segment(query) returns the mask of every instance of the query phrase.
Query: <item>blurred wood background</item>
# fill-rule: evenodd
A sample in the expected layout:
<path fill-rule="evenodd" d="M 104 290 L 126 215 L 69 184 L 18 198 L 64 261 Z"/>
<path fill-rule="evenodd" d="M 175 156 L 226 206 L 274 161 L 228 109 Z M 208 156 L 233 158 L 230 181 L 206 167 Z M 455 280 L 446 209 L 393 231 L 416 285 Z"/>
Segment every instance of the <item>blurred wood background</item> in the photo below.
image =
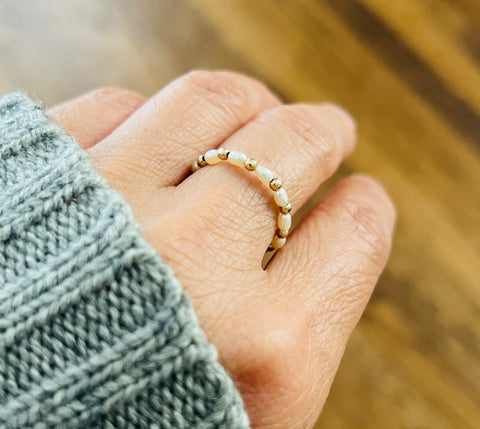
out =
<path fill-rule="evenodd" d="M 355 171 L 366 171 L 380 178 L 393 196 L 400 213 L 393 254 L 366 313 L 354 333 L 318 426 L 325 429 L 362 428 L 449 428 L 480 429 L 480 29 L 480 2 L 476 0 L 276 0 L 185 0 L 137 1 L 119 0 L 31 1 L 0 0 L 0 90 L 23 89 L 50 105 L 99 86 L 114 85 L 131 88 L 150 96 L 174 77 L 193 68 L 227 68 L 245 72 L 264 80 L 287 102 L 329 100 L 344 104 L 358 118 L 360 139 L 359 148 L 333 180 Z"/>

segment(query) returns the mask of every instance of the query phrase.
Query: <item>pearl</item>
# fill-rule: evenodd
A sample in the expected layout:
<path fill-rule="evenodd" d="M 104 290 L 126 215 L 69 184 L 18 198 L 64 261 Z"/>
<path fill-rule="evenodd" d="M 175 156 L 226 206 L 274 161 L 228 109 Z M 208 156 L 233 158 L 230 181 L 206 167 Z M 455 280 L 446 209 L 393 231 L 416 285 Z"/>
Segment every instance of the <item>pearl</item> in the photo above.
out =
<path fill-rule="evenodd" d="M 238 151 L 230 151 L 228 155 L 228 162 L 236 166 L 243 166 L 246 162 L 248 158 L 247 155 L 242 152 Z"/>
<path fill-rule="evenodd" d="M 278 191 L 274 192 L 274 199 L 278 206 L 283 207 L 287 205 L 288 203 L 288 196 L 284 188 L 280 188 Z"/>
<path fill-rule="evenodd" d="M 283 247 L 286 241 L 286 238 L 281 238 L 276 235 L 273 239 L 271 243 L 270 247 L 274 249 L 274 250 Z"/>
<path fill-rule="evenodd" d="M 219 157 L 218 158 L 218 154 L 217 150 L 213 149 L 215 150 L 210 150 L 206 152 L 204 157 L 205 157 L 206 162 L 210 165 L 214 165 L 219 163 L 221 161 Z"/>
<path fill-rule="evenodd" d="M 290 229 L 292 221 L 291 215 L 289 214 L 284 214 L 280 213 L 278 217 L 278 228 L 283 231 L 287 231 Z"/>
<path fill-rule="evenodd" d="M 258 165 L 255 170 L 255 173 L 260 180 L 262 182 L 266 184 L 273 180 L 274 176 L 273 172 L 267 168 L 261 165 Z"/>

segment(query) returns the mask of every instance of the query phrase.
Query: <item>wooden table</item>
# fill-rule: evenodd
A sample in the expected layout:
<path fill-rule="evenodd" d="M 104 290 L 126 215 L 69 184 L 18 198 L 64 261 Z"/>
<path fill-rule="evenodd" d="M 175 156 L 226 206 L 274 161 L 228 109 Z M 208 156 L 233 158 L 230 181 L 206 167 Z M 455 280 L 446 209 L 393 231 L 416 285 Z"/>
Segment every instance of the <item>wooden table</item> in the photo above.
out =
<path fill-rule="evenodd" d="M 479 0 L 322 0 L 248 0 L 80 1 L 0 0 L 0 89 L 24 88 L 50 105 L 99 85 L 125 86 L 150 95 L 175 76 L 193 68 L 227 68 L 243 71 L 265 80 L 286 102 L 332 100 L 348 107 L 359 120 L 360 146 L 333 180 L 357 170 L 372 173 L 381 179 L 392 195 L 400 212 L 393 254 L 363 319 L 354 333 L 318 426 L 324 428 L 447 428 L 478 429 L 480 425 L 480 4 Z M 315 197 L 319 199 L 331 181 Z"/>

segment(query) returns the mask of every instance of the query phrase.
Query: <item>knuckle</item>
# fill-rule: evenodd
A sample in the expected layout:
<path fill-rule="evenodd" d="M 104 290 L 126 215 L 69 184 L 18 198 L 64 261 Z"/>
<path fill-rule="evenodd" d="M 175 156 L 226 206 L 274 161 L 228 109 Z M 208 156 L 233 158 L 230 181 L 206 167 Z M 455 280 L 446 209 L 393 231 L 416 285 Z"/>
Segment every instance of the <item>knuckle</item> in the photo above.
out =
<path fill-rule="evenodd" d="M 125 90 L 114 86 L 107 86 L 109 87 L 104 87 L 98 88 L 92 91 L 89 95 L 90 97 L 94 99 L 101 100 L 109 98 L 112 96 L 114 96 L 120 92 Z"/>
<path fill-rule="evenodd" d="M 267 121 L 274 121 L 276 126 L 286 127 L 293 136 L 292 142 L 295 142 L 296 148 L 304 153 L 306 159 L 312 159 L 317 166 L 320 162 L 321 167 L 326 174 L 333 173 L 333 169 L 334 163 L 330 162 L 332 156 L 335 152 L 337 148 L 337 140 L 335 135 L 330 128 L 323 123 L 309 106 L 299 105 L 289 105 L 287 106 L 280 106 L 265 112 Z"/>
<path fill-rule="evenodd" d="M 94 100 L 94 101 L 107 104 L 114 104 L 120 107 L 124 107 L 131 108 L 137 107 L 142 104 L 146 101 L 146 97 L 134 91 L 124 89 L 112 86 L 108 87 L 103 87 L 95 90 L 88 95 Z"/>
<path fill-rule="evenodd" d="M 255 110 L 255 99 L 254 94 L 245 76 L 235 73 L 229 72 L 198 70 L 194 70 L 180 78 L 180 85 L 187 87 L 187 92 L 192 88 L 200 91 L 200 96 L 230 116 L 233 114 L 237 117 L 247 114 L 252 114 Z"/>
<path fill-rule="evenodd" d="M 363 252 L 373 258 L 375 262 L 383 264 L 386 260 L 388 256 L 391 243 L 391 236 L 385 227 L 380 214 L 367 202 L 360 199 L 349 200 L 345 206 L 345 220 L 348 225 L 348 231 L 351 231 L 353 237 L 356 237 L 360 242 L 364 244 L 363 248 Z"/>

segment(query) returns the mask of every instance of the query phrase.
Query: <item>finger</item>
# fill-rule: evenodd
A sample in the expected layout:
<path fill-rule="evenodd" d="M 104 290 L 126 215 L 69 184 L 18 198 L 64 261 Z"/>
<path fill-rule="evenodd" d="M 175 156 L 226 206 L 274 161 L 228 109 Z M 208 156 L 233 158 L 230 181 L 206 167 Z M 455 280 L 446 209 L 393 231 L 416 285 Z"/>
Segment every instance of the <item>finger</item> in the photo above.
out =
<path fill-rule="evenodd" d="M 64 103 L 53 107 L 47 112 L 52 121 L 59 126 L 76 139 L 81 148 L 86 149 L 90 148 L 108 135 L 124 121 L 145 102 L 146 98 L 135 92 L 113 87 L 99 89 Z"/>
<path fill-rule="evenodd" d="M 356 175 L 341 181 L 323 201 L 319 203 L 298 226 L 285 247 L 276 256 L 266 270 L 272 275 L 273 282 L 281 286 L 285 279 L 295 279 L 288 284 L 287 294 L 294 294 L 309 307 L 308 312 L 318 318 L 315 323 L 324 326 L 330 325 L 330 329 L 343 333 L 341 339 L 344 343 L 361 314 L 377 280 L 385 265 L 390 251 L 395 218 L 394 206 L 381 185 L 372 178 L 362 175 Z"/>
<path fill-rule="evenodd" d="M 230 150 L 238 150 L 256 159 L 258 163 L 268 168 L 280 179 L 292 205 L 292 214 L 302 206 L 321 184 L 326 179 L 335 171 L 343 159 L 352 152 L 356 141 L 355 122 L 342 108 L 324 103 L 323 105 L 301 105 L 281 106 L 264 112 L 228 139 L 222 146 Z M 235 249 L 235 254 L 247 256 L 258 266 L 275 232 L 279 210 L 273 201 L 273 192 L 265 185 L 259 182 L 255 174 L 224 163 L 226 165 L 207 166 L 198 171 L 181 184 L 181 188 L 198 199 L 196 203 L 205 206 L 204 213 L 213 217 L 212 222 L 225 232 L 225 247 Z"/>
<path fill-rule="evenodd" d="M 291 312 L 302 315 L 302 326 L 308 326 L 308 340 L 311 364 L 305 364 L 309 370 L 304 372 L 307 381 L 303 390 L 310 393 L 302 396 L 301 404 L 304 410 L 310 410 L 312 418 L 318 415 L 326 399 L 348 339 L 360 317 L 389 255 L 395 218 L 395 211 L 392 203 L 381 186 L 368 176 L 353 176 L 340 182 L 324 201 L 318 204 L 298 226 L 286 245 L 273 259 L 266 272 L 270 275 L 270 287 L 280 296 L 279 301 L 288 304 Z"/>
<path fill-rule="evenodd" d="M 255 80 L 239 74 L 228 72 L 195 71 L 180 78 L 170 84 L 155 96 L 103 141 L 90 150 L 90 155 L 98 170 L 119 190 L 128 198 L 135 198 L 136 190 L 141 186 L 147 195 L 157 191 L 159 187 L 175 185 L 187 175 L 192 159 L 208 148 L 217 146 L 243 125 L 262 111 L 279 103 L 278 99 L 262 84 Z"/>

